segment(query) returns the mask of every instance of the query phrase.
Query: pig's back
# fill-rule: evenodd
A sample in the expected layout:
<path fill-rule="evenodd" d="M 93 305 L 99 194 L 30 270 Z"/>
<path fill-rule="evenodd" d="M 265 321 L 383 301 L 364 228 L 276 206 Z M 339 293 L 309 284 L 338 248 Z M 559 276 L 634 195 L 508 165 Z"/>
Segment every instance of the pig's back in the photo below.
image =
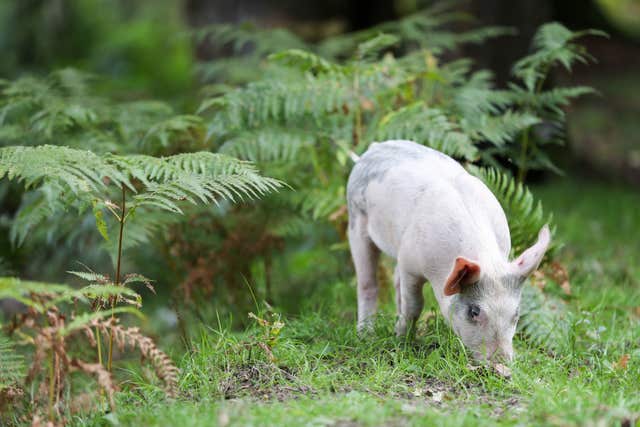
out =
<path fill-rule="evenodd" d="M 395 140 L 378 143 L 373 143 L 358 161 L 351 172 L 347 186 L 347 197 L 350 210 L 367 212 L 367 193 L 371 184 L 386 182 L 396 183 L 404 188 L 396 188 L 383 192 L 390 196 L 394 194 L 400 197 L 411 197 L 416 185 L 435 185 L 439 182 L 446 181 L 453 182 L 458 175 L 467 173 L 458 162 L 438 151 L 410 141 L 400 140 Z M 399 178 L 403 178 L 402 182 L 397 182 Z"/>
<path fill-rule="evenodd" d="M 422 231 L 427 232 L 441 241 L 446 239 L 445 233 L 461 236 L 476 236 L 484 241 L 494 241 L 500 252 L 509 253 L 510 241 L 507 222 L 502 209 L 492 193 L 476 178 L 472 176 L 456 161 L 440 152 L 409 141 L 389 141 L 372 144 L 352 169 L 347 188 L 347 195 L 350 219 L 360 215 L 367 215 L 369 232 L 377 245 L 387 254 L 396 257 L 400 242 L 408 228 L 413 233 Z M 451 248 L 470 253 L 484 249 L 475 246 L 473 241 L 461 242 L 469 248 Z"/>

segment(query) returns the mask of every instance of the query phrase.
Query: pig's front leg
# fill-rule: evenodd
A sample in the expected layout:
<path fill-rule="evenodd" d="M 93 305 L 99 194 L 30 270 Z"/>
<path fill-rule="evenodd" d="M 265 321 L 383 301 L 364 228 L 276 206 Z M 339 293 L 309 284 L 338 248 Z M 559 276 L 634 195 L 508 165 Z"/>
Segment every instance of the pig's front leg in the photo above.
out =
<path fill-rule="evenodd" d="M 394 280 L 395 296 L 395 300 L 397 312 L 397 316 L 400 316 L 402 312 L 401 311 L 401 293 L 400 274 L 400 270 L 397 264 L 394 271 Z"/>
<path fill-rule="evenodd" d="M 376 274 L 379 255 L 379 250 L 374 244 L 370 238 L 367 231 L 367 217 L 363 214 L 350 217 L 348 235 L 351 252 L 356 272 L 357 280 L 358 320 L 357 326 L 358 332 L 363 332 L 371 327 L 372 320 L 377 308 L 378 286 Z"/>
<path fill-rule="evenodd" d="M 398 266 L 396 269 L 397 281 L 399 276 L 400 298 L 396 297 L 396 301 L 400 303 L 398 319 L 396 325 L 396 333 L 399 337 L 408 333 L 412 335 L 414 331 L 416 322 L 420 315 L 424 304 L 424 300 L 422 290 L 424 282 L 424 278 L 413 275 L 408 273 Z"/>

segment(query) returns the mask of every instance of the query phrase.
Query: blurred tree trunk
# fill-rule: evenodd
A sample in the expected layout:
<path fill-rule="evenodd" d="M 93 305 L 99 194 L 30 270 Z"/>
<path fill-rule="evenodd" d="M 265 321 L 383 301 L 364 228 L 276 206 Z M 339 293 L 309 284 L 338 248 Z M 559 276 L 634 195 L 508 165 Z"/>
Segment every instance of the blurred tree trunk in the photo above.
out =
<path fill-rule="evenodd" d="M 295 0 L 184 0 L 184 9 L 189 22 L 193 26 L 219 22 L 240 22 L 249 20 L 263 22 L 275 21 L 279 22 L 294 21 L 319 21 L 339 18 L 346 21 L 346 27 L 351 31 L 363 29 L 385 21 L 397 19 L 393 0 L 326 0 L 319 2 L 302 2 Z"/>

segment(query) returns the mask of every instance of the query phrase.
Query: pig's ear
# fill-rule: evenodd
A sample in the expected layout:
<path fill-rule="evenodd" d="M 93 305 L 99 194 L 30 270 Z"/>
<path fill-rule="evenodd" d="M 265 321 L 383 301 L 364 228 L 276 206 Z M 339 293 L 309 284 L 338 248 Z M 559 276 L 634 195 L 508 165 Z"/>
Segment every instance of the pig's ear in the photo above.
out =
<path fill-rule="evenodd" d="M 550 243 L 551 237 L 550 231 L 548 225 L 544 225 L 539 233 L 537 242 L 532 246 L 524 251 L 521 255 L 510 264 L 512 272 L 520 281 L 524 281 L 531 273 L 537 269 Z"/>
<path fill-rule="evenodd" d="M 444 291 L 445 296 L 450 296 L 461 292 L 465 287 L 476 283 L 479 279 L 481 270 L 478 264 L 463 257 L 457 257 L 452 270 L 445 284 Z"/>

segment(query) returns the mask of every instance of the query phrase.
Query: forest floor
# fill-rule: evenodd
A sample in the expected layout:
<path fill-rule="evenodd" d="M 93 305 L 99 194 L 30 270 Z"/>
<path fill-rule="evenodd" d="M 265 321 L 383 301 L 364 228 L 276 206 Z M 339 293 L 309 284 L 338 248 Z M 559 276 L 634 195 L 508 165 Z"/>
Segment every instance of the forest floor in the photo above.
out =
<path fill-rule="evenodd" d="M 354 332 L 355 291 L 352 283 L 335 283 L 305 315 L 282 318 L 283 326 L 278 336 L 277 315 L 261 313 L 267 323 L 242 333 L 232 333 L 222 324 L 204 329 L 193 345 L 194 351 L 176 359 L 181 369 L 180 396 L 168 401 L 159 388 L 141 385 L 119 393 L 117 413 L 74 418 L 75 425 L 254 426 L 495 425 L 639 425 L 640 409 L 640 196 L 635 190 L 608 184 L 559 179 L 534 190 L 549 211 L 553 212 L 559 240 L 565 242 L 560 258 L 569 271 L 571 295 L 565 297 L 572 321 L 567 351 L 553 353 L 532 345 L 519 336 L 515 341 L 516 355 L 510 380 L 471 366 L 459 341 L 444 324 L 429 287 L 425 287 L 426 307 L 415 343 L 393 337 L 393 305 L 385 303 L 375 333 L 362 340 Z"/>

